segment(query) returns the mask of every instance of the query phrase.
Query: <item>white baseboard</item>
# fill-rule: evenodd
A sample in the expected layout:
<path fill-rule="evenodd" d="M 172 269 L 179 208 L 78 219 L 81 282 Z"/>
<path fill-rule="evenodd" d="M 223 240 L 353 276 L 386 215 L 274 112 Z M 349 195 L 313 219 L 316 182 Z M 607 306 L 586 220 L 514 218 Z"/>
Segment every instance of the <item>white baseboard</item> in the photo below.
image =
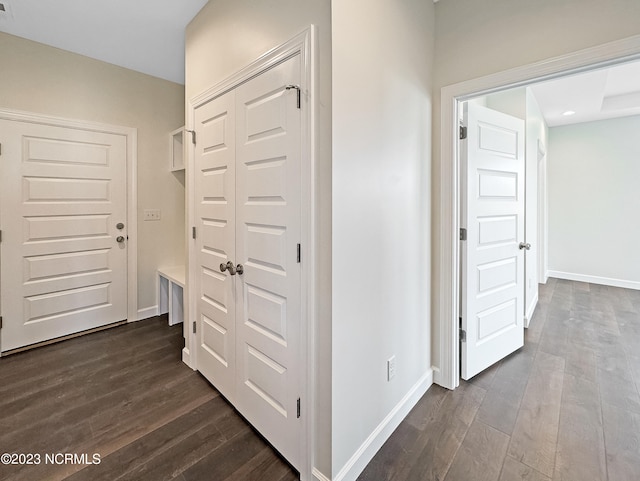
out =
<path fill-rule="evenodd" d="M 546 284 L 547 283 L 550 276 L 549 275 L 549 270 L 545 271 L 542 277 L 541 283 L 544 284 Z"/>
<path fill-rule="evenodd" d="M 190 352 L 188 348 L 184 347 L 182 351 L 182 359 L 183 363 L 184 363 L 192 369 L 196 371 L 196 367 L 191 365 L 191 361 Z"/>
<path fill-rule="evenodd" d="M 431 369 L 433 377 L 432 378 L 434 383 L 443 387 L 444 387 L 442 383 L 441 374 L 440 368 L 436 366 L 431 366 Z"/>
<path fill-rule="evenodd" d="M 587 275 L 563 272 L 559 271 L 549 270 L 548 273 L 549 277 L 567 280 L 570 280 L 609 286 L 640 290 L 640 282 L 618 279 Z"/>
<path fill-rule="evenodd" d="M 430 368 L 374 430 L 370 435 L 342 468 L 333 480 L 336 481 L 355 481 L 374 456 L 391 435 L 398 426 L 422 397 L 433 383 L 433 372 Z"/>
<path fill-rule="evenodd" d="M 137 319 L 134 320 L 138 321 L 136 320 L 142 320 L 157 316 L 158 314 L 158 306 L 156 305 L 157 306 L 152 306 L 138 310 L 137 315 Z"/>
<path fill-rule="evenodd" d="M 331 481 L 329 477 L 326 476 L 316 468 L 313 468 L 312 471 L 313 480 L 316 481 Z"/>
<path fill-rule="evenodd" d="M 525 318 L 524 327 L 528 328 L 538 302 L 538 294 L 537 292 L 534 298 L 530 304 L 525 314 Z"/>

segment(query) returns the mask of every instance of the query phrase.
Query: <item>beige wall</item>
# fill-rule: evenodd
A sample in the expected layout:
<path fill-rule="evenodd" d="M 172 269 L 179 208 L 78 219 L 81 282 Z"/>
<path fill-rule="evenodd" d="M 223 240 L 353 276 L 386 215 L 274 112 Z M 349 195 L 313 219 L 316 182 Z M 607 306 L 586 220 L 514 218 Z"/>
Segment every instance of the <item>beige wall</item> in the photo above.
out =
<path fill-rule="evenodd" d="M 0 32 L 0 107 L 73 119 L 99 122 L 137 128 L 138 140 L 138 309 L 156 306 L 156 284 L 155 271 L 158 266 L 184 263 L 184 174 L 171 174 L 168 170 L 169 141 L 168 136 L 170 131 L 182 125 L 184 121 L 184 86 L 6 34 Z M 142 213 L 145 208 L 161 209 L 162 220 L 157 222 L 144 222 Z"/>
<path fill-rule="evenodd" d="M 436 47 L 434 97 L 433 198 L 437 200 L 441 198 L 440 180 L 441 172 L 440 143 L 440 92 L 442 87 L 448 85 L 494 73 L 640 34 L 640 2 L 632 0 L 540 0 L 533 2 L 506 0 L 440 0 L 436 5 Z M 442 223 L 438 202 L 433 203 L 433 286 L 433 315 L 439 313 L 440 241 Z M 438 322 L 433 322 L 433 358 L 436 365 L 439 358 L 439 341 Z"/>
<path fill-rule="evenodd" d="M 441 0 L 436 5 L 436 88 L 493 73 L 638 34 L 640 30 L 640 3 L 636 0 L 538 0 L 534 1 L 512 0 Z"/>
<path fill-rule="evenodd" d="M 316 349 L 316 424 L 312 465 L 327 476 L 331 473 L 331 247 L 331 57 L 330 0 L 262 0 L 258 2 L 247 0 L 210 0 L 186 29 L 186 101 L 214 86 L 240 70 L 271 49 L 288 41 L 313 24 L 317 27 L 318 43 L 319 97 L 318 180 L 320 240 L 317 279 L 319 286 L 318 322 L 315 333 Z"/>
<path fill-rule="evenodd" d="M 332 3 L 333 77 L 332 103 L 333 177 L 332 187 L 333 207 L 333 405 L 333 479 L 352 479 L 395 421 L 387 422 L 394 412 L 402 412 L 411 405 L 412 394 L 419 397 L 427 386 L 430 369 L 430 185 L 434 7 L 430 0 L 340 0 Z M 387 360 L 395 355 L 396 377 L 387 381 Z M 361 458 L 353 456 L 363 450 Z"/>

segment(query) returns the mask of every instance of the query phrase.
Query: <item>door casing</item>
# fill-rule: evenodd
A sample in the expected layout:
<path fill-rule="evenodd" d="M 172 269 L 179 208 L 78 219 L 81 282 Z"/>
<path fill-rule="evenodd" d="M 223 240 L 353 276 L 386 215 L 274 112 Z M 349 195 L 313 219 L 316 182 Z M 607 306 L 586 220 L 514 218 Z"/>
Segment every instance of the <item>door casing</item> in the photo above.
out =
<path fill-rule="evenodd" d="M 128 127 L 58 117 L 29 112 L 0 108 L 0 119 L 5 120 L 72 128 L 126 136 L 126 191 L 127 195 L 126 220 L 128 226 L 127 255 L 127 322 L 138 321 L 137 282 L 137 140 L 137 129 Z"/>
<path fill-rule="evenodd" d="M 440 267 L 437 282 L 439 289 L 434 319 L 434 337 L 439 355 L 432 360 L 435 384 L 454 390 L 460 383 L 459 333 L 460 269 L 459 241 L 461 194 L 460 164 L 458 141 L 458 122 L 461 103 L 472 98 L 515 87 L 520 87 L 541 81 L 640 59 L 640 34 L 629 38 L 578 51 L 565 55 L 447 86 L 441 88 L 440 131 L 440 227 L 438 256 Z"/>
<path fill-rule="evenodd" d="M 317 193 L 318 179 L 317 159 L 318 155 L 317 133 L 319 108 L 317 90 L 317 36 L 315 27 L 312 25 L 285 43 L 272 49 L 233 75 L 190 99 L 187 106 L 186 127 L 188 132 L 193 130 L 195 123 L 195 111 L 201 105 L 237 87 L 252 78 L 293 56 L 300 55 L 302 68 L 300 87 L 302 112 L 301 119 L 301 240 L 303 261 L 301 265 L 301 301 L 303 320 L 300 331 L 300 365 L 304 366 L 301 370 L 300 384 L 302 417 L 300 442 L 301 446 L 301 480 L 312 479 L 315 366 L 314 362 L 317 302 L 317 260 L 319 241 L 319 205 Z M 184 325 L 185 347 L 183 351 L 183 361 L 193 369 L 197 369 L 197 337 L 193 332 L 196 325 L 196 301 L 188 286 L 195 285 L 197 271 L 194 256 L 190 254 L 187 268 L 187 282 Z M 195 148 L 188 134 L 187 189 L 187 246 L 191 254 L 196 245 L 192 233 L 192 227 L 196 225 L 194 194 L 195 190 L 194 172 L 191 168 L 195 154 Z"/>

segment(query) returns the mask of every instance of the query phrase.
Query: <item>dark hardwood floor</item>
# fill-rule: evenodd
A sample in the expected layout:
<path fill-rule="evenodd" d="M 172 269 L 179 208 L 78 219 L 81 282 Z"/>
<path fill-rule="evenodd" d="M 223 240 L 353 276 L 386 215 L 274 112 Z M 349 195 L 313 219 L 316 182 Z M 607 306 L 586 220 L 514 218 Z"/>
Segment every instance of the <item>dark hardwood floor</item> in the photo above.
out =
<path fill-rule="evenodd" d="M 452 392 L 433 385 L 360 476 L 358 481 L 516 481 L 639 481 L 640 475 L 640 291 L 552 279 L 540 289 L 540 301 L 528 330 L 524 347 Z"/>
<path fill-rule="evenodd" d="M 452 392 L 433 385 L 361 475 L 358 481 L 561 481 L 640 481 L 640 292 L 551 279 L 540 291 L 540 301 L 526 336 L 525 347 Z M 0 480 L 81 480 L 291 481 L 299 477 L 202 377 L 181 362 L 182 326 L 167 327 L 166 320 L 158 318 L 111 329 L 0 359 L 0 453 L 40 454 L 40 465 L 0 465 Z M 88 458 L 57 464 L 45 463 L 45 454 L 85 454 Z M 89 464 L 94 453 L 100 455 L 100 464 Z"/>
<path fill-rule="evenodd" d="M 266 480 L 282 481 L 297 480 L 298 476 L 248 425 L 201 375 L 193 371 L 181 362 L 182 326 L 168 327 L 166 319 L 156 318 L 92 334 L 0 359 L 0 453 L 32 453 L 40 456 L 40 464 L 24 465 L 0 465 L 0 480 L 32 481 L 51 480 L 89 481 L 142 480 L 158 481 L 174 479 L 182 481 Z M 65 453 L 87 456 L 65 462 Z M 94 453 L 100 456 L 100 464 L 92 464 Z M 58 455 L 47 463 L 46 454 Z"/>

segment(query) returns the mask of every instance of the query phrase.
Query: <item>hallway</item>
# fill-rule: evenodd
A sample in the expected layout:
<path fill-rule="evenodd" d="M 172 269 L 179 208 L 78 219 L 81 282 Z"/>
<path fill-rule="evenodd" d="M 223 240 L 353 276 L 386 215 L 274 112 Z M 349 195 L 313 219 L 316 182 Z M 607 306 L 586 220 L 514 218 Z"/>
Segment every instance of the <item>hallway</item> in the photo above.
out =
<path fill-rule="evenodd" d="M 552 279 L 540 289 L 541 299 L 527 334 L 525 347 L 451 392 L 434 384 L 360 476 L 358 481 L 560 481 L 635 481 L 640 478 L 640 292 Z M 2 466 L 1 480 L 137 480 L 292 481 L 298 476 L 233 410 L 200 375 L 180 362 L 181 326 L 167 327 L 165 320 L 157 317 L 0 359 L 0 453 L 99 453 L 101 464 Z"/>
<path fill-rule="evenodd" d="M 181 361 L 182 325 L 168 327 L 165 317 L 156 317 L 39 348 L 0 359 L 0 453 L 32 453 L 40 456 L 29 465 L 0 465 L 0 481 L 64 480 L 83 481 L 155 481 L 175 479 L 181 481 L 213 480 L 218 481 L 293 481 L 299 477 L 250 427 L 200 374 L 191 370 Z M 45 455 L 56 455 L 55 461 L 64 460 L 58 454 L 87 455 L 73 462 L 47 462 Z"/>
<path fill-rule="evenodd" d="M 550 279 L 546 285 L 541 285 L 539 303 L 526 335 L 525 347 L 451 392 L 434 385 L 403 422 L 362 474 L 358 481 L 424 481 L 429 480 L 460 481 L 557 481 L 562 480 L 589 481 L 634 481 L 640 478 L 640 291 L 560 280 Z"/>

